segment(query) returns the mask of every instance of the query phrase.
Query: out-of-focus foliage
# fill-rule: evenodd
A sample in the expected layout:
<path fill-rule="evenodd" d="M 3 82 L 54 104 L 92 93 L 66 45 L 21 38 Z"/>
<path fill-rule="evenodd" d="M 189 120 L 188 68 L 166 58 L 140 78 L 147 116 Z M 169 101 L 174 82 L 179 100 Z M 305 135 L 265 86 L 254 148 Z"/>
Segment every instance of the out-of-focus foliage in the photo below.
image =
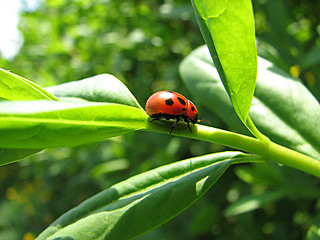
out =
<path fill-rule="evenodd" d="M 179 79 L 178 66 L 182 59 L 203 42 L 189 1 L 103 0 L 97 1 L 43 0 L 38 9 L 21 12 L 20 29 L 24 38 L 24 43 L 18 55 L 12 60 L 0 59 L 0 66 L 34 81 L 43 86 L 49 86 L 80 79 L 107 72 L 115 75 L 124 82 L 142 105 L 151 93 L 160 89 L 172 89 L 190 97 Z M 153 133 L 137 132 L 114 138 L 104 142 L 72 148 L 50 149 L 18 163 L 0 167 L 0 239 L 32 239 L 63 213 L 99 191 L 130 176 L 173 161 L 220 150 L 220 146 Z M 188 210 L 164 225 L 138 238 L 141 239 L 302 239 L 314 222 L 319 211 L 319 182 L 313 178 L 297 171 L 274 165 L 232 166 L 208 193 Z M 256 20 L 259 53 L 292 75 L 299 76 L 318 99 L 320 94 L 319 39 L 319 16 L 320 2 L 312 0 L 259 0 L 253 2 Z M 203 106 L 198 106 L 201 118 L 210 120 L 213 126 L 225 127 L 218 118 L 207 113 Z M 242 203 L 246 208 L 241 208 L 242 214 L 237 214 Z M 261 196 L 270 196 L 260 202 Z M 285 196 L 277 193 L 286 190 Z"/>
<path fill-rule="evenodd" d="M 320 38 L 320 17 L 319 13 L 320 5 L 320 1 L 304 0 L 285 0 L 281 1 L 273 0 L 264 1 L 260 0 L 258 1 L 253 1 L 255 8 L 256 31 L 258 36 L 258 53 L 271 61 L 293 76 L 298 77 L 302 80 L 318 99 L 320 99 Z"/>
<path fill-rule="evenodd" d="M 24 44 L 19 54 L 8 67 L 14 72 L 27 78 L 36 81 L 42 86 L 46 86 L 69 81 L 76 80 L 102 73 L 108 72 L 128 82 L 129 87 L 136 95 L 147 99 L 150 89 L 157 89 L 162 87 L 171 88 L 177 88 L 177 66 L 182 57 L 186 55 L 196 46 L 202 42 L 190 3 L 181 0 L 173 2 L 153 1 L 100 0 L 96 1 L 47 0 L 42 3 L 37 10 L 22 13 L 20 24 L 20 29 L 24 37 Z"/>

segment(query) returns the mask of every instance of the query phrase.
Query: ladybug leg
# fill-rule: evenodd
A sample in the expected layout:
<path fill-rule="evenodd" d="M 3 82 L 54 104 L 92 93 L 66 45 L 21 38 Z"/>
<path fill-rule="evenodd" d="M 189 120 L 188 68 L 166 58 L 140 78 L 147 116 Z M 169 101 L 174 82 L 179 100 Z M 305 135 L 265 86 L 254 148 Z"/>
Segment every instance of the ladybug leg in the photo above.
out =
<path fill-rule="evenodd" d="M 192 131 L 190 127 L 188 118 L 184 118 L 185 123 L 186 122 L 189 129 L 192 134 Z"/>
<path fill-rule="evenodd" d="M 171 128 L 170 133 L 169 131 L 170 136 L 172 132 L 177 123 L 180 121 L 180 117 L 178 117 L 177 116 L 176 121 Z"/>
<path fill-rule="evenodd" d="M 189 124 L 189 120 L 188 117 L 184 116 L 182 116 L 183 120 L 186 122 L 189 129 L 192 134 L 192 131 Z"/>
<path fill-rule="evenodd" d="M 150 117 L 153 118 L 149 121 L 152 122 L 157 120 L 161 120 L 160 119 L 162 116 L 162 114 L 160 113 L 156 114 L 154 114 Z"/>

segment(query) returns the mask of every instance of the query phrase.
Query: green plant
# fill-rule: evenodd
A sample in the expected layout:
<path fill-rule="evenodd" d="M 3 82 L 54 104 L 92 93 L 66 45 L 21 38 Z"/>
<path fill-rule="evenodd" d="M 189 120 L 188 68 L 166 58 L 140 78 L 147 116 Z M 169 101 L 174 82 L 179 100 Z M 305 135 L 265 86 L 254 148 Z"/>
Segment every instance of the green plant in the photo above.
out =
<path fill-rule="evenodd" d="M 249 153 L 233 152 L 217 153 L 181 161 L 143 173 L 113 186 L 88 200 L 65 214 L 55 222 L 37 238 L 41 239 L 54 239 L 60 237 L 70 237 L 76 239 L 125 239 L 137 236 L 167 221 L 181 212 L 202 196 L 219 178 L 231 164 L 253 162 L 274 162 L 293 167 L 319 177 L 320 173 L 319 157 L 320 153 L 319 127 L 317 125 L 319 118 L 319 104 L 303 85 L 285 74 L 265 60 L 259 60 L 259 71 L 255 98 L 253 94 L 256 82 L 257 61 L 252 11 L 250 1 L 217 1 L 216 5 L 211 1 L 194 1 L 195 11 L 202 32 L 223 83 L 221 85 L 208 51 L 203 47 L 194 51 L 181 64 L 180 72 L 186 84 L 197 98 L 210 109 L 226 120 L 230 127 L 248 134 L 252 133 L 256 138 L 215 128 L 198 125 L 194 126 L 193 133 L 189 132 L 184 123 L 178 124 L 173 134 L 221 144 L 241 150 Z M 102 140 L 137 130 L 168 133 L 171 124 L 166 121 L 150 123 L 148 117 L 131 93 L 121 82 L 111 75 L 104 74 L 88 79 L 56 86 L 46 90 L 31 82 L 7 71 L 1 70 L 0 132 L 1 164 L 6 164 L 38 152 L 42 149 L 56 147 L 69 147 Z M 279 192 L 270 198 L 279 198 L 286 193 Z M 318 233 L 314 225 L 309 235 Z M 234 116 L 233 107 L 240 121 Z"/>

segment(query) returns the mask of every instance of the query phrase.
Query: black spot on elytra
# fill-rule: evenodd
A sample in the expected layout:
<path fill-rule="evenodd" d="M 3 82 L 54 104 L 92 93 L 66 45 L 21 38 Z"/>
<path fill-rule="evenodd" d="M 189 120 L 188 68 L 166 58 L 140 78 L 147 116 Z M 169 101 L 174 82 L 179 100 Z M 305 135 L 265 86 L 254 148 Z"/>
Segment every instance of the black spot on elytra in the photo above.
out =
<path fill-rule="evenodd" d="M 171 106 L 175 103 L 174 102 L 171 98 L 165 100 L 166 105 Z"/>
<path fill-rule="evenodd" d="M 185 108 L 180 109 L 183 111 L 187 111 L 187 109 Z"/>
<path fill-rule="evenodd" d="M 191 111 L 194 111 L 195 110 L 194 106 L 191 106 Z"/>
<path fill-rule="evenodd" d="M 186 105 L 186 103 L 182 98 L 178 97 L 179 102 L 184 105 Z"/>

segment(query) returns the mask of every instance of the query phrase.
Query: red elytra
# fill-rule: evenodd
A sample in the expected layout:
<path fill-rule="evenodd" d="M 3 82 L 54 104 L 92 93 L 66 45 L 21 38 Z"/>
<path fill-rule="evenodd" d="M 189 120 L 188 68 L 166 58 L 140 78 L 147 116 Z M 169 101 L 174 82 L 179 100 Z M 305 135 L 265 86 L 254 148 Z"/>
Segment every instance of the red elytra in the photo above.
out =
<path fill-rule="evenodd" d="M 191 133 L 192 131 L 189 125 L 189 121 L 194 124 L 198 121 L 198 111 L 195 105 L 189 100 L 182 95 L 178 93 L 171 91 L 159 91 L 150 96 L 147 101 L 145 109 L 148 115 L 152 118 L 151 122 L 163 118 L 167 120 L 176 119 L 176 121 L 172 127 L 170 131 L 170 135 L 171 134 L 175 126 L 180 120 L 182 118 L 187 124 Z"/>

